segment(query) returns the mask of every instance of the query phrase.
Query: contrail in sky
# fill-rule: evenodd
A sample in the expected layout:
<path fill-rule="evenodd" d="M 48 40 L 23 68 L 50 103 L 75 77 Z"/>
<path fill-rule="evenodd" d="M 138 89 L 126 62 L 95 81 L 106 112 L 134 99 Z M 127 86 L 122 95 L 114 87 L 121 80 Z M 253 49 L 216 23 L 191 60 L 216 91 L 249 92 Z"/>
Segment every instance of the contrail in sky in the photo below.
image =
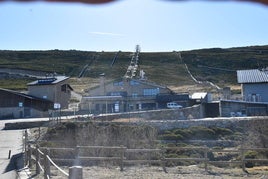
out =
<path fill-rule="evenodd" d="M 124 34 L 120 34 L 107 32 L 88 32 L 91 34 L 99 35 L 112 36 L 126 36 Z"/>

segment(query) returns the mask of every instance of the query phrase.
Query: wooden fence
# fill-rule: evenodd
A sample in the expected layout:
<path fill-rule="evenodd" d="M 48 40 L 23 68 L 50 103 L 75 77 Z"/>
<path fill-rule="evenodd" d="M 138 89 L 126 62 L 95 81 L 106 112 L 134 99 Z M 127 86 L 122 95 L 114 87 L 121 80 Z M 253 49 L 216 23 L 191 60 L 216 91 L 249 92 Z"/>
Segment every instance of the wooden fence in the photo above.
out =
<path fill-rule="evenodd" d="M 70 178 L 71 169 L 69 167 L 69 174 L 60 168 L 54 161 L 61 162 L 70 162 L 75 163 L 75 160 L 82 161 L 109 161 L 116 162 L 120 165 L 120 170 L 123 171 L 124 167 L 129 164 L 157 164 L 162 167 L 164 172 L 167 172 L 166 167 L 168 162 L 184 162 L 186 161 L 203 163 L 205 171 L 208 171 L 208 164 L 216 165 L 229 164 L 236 164 L 240 165 L 243 171 L 246 172 L 246 162 L 254 162 L 252 163 L 261 162 L 268 162 L 268 159 L 253 159 L 245 158 L 246 151 L 263 151 L 267 152 L 268 148 L 244 148 L 228 150 L 208 148 L 209 147 L 166 147 L 154 149 L 129 149 L 123 146 L 78 146 L 74 148 L 41 148 L 37 147 L 33 148 L 29 144 L 26 154 L 27 163 L 29 167 L 33 166 L 33 161 L 35 162 L 36 174 L 40 174 L 42 170 L 44 173 L 44 178 L 49 179 L 51 174 L 50 169 L 51 164 L 58 169 L 63 175 Z M 193 151 L 198 151 L 203 154 L 202 157 L 187 157 L 183 158 L 167 157 L 165 156 L 168 150 Z M 209 159 L 208 154 L 210 152 L 216 152 L 221 154 L 226 153 L 235 153 L 239 156 L 237 160 L 219 161 L 213 161 Z M 111 150 L 116 152 L 118 154 L 115 156 L 87 156 L 81 152 L 83 150 Z M 62 152 L 68 150 L 73 152 L 75 156 L 72 158 L 67 159 L 65 158 L 55 158 L 51 159 L 49 155 L 52 150 L 58 151 Z M 135 154 L 137 155 L 143 153 L 147 153 L 148 155 L 146 159 L 128 159 L 126 156 L 129 154 Z M 152 159 L 151 156 L 153 153 L 158 155 L 157 157 Z M 78 172 L 82 173 L 82 169 Z"/>
<path fill-rule="evenodd" d="M 32 168 L 33 166 L 33 161 L 35 162 L 36 174 L 37 175 L 39 175 L 41 172 L 42 171 L 44 175 L 44 179 L 50 179 L 51 177 L 51 165 L 52 165 L 64 175 L 64 177 L 68 177 L 70 179 L 82 179 L 82 168 L 77 166 L 71 167 L 69 169 L 69 173 L 66 172 L 62 169 L 50 158 L 49 153 L 49 149 L 45 149 L 43 153 L 38 146 L 38 145 L 34 148 L 31 147 L 31 145 L 28 145 L 27 150 L 25 153 L 26 162 L 29 168 Z M 35 155 L 32 154 L 34 153 Z"/>

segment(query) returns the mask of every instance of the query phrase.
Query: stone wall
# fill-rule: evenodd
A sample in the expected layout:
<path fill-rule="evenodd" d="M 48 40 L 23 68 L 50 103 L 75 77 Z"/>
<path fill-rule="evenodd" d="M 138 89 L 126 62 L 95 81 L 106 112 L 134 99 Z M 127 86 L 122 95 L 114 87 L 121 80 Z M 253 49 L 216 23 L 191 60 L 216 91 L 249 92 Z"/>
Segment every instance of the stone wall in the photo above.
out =
<path fill-rule="evenodd" d="M 122 145 L 131 148 L 148 147 L 148 148 L 153 146 L 157 136 L 157 131 L 154 127 L 147 125 L 133 125 L 130 123 L 103 123 L 81 122 L 64 122 L 53 127 L 51 126 L 43 139 L 48 141 L 57 147 L 64 147 L 87 146 L 118 146 Z"/>
<path fill-rule="evenodd" d="M 213 127 L 226 128 L 233 129 L 240 128 L 244 128 L 245 130 L 249 128 L 253 125 L 267 126 L 268 124 L 268 116 L 259 117 L 255 116 L 256 117 L 243 117 L 223 118 L 207 118 L 203 119 L 185 120 L 173 120 L 153 121 L 148 121 L 143 124 L 147 124 L 156 128 L 159 130 L 169 130 L 177 128 L 187 128 L 196 126 Z"/>

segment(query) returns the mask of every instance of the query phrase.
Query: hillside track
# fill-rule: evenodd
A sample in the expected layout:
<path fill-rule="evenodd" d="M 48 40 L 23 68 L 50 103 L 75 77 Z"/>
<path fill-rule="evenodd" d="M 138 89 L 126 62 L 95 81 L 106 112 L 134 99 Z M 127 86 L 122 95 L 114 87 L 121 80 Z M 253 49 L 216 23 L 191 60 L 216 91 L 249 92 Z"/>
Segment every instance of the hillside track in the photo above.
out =
<path fill-rule="evenodd" d="M 28 70 L 24 69 L 12 68 L 0 68 L 0 73 L 5 73 L 13 75 L 18 75 L 23 77 L 27 77 L 40 78 L 45 76 L 49 73 L 48 72 L 42 71 Z"/>

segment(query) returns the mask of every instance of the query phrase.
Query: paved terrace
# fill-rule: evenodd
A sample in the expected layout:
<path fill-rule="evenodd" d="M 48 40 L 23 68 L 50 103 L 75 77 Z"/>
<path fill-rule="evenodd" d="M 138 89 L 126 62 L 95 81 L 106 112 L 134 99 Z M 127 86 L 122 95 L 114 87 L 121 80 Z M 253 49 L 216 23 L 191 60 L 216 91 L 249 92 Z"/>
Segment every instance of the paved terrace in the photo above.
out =
<path fill-rule="evenodd" d="M 21 169 L 23 166 L 22 154 L 24 150 L 23 143 L 23 130 L 3 130 L 5 123 L 22 122 L 29 121 L 45 121 L 49 119 L 47 118 L 39 118 L 35 119 L 27 119 L 5 120 L 0 120 L 0 136 L 1 134 L 0 141 L 0 179 L 13 179 L 17 178 L 18 175 L 16 171 L 17 170 Z M 27 176 L 24 172 L 20 172 L 20 179 L 27 178 Z M 9 152 L 11 152 L 10 155 L 10 160 L 9 157 Z"/>

